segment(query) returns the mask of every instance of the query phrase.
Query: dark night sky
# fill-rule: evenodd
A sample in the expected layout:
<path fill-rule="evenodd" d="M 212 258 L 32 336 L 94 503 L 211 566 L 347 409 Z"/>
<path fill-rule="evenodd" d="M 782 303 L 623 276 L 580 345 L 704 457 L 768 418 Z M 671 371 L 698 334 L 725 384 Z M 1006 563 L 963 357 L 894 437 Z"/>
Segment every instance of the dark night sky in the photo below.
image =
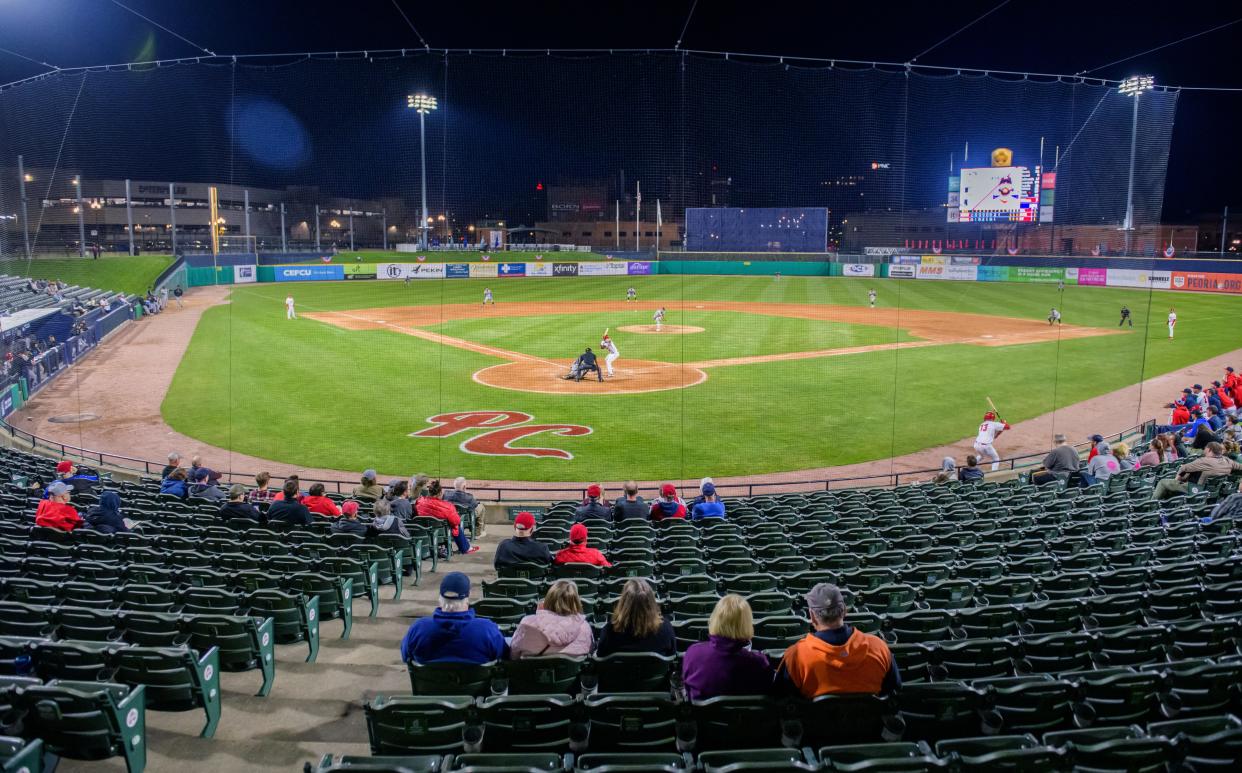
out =
<path fill-rule="evenodd" d="M 984 20 L 918 60 L 926 64 L 1074 74 L 1239 18 L 1242 9 L 1237 2 L 1151 3 L 1010 2 Z M 700 0 L 682 42 L 684 48 L 905 62 L 995 5 L 995 1 L 955 3 L 728 3 Z M 512 3 L 431 3 L 397 0 L 428 43 L 434 47 L 671 48 L 676 42 L 692 0 Z M 126 5 L 218 54 L 420 47 L 418 39 L 389 0 L 355 0 L 351 3 L 310 0 L 217 0 L 195 3 L 166 0 L 123 0 Z M 105 0 L 0 0 L 0 47 L 63 67 L 197 55 L 199 50 Z M 1183 92 L 1179 100 L 1166 185 L 1165 220 L 1181 221 L 1198 212 L 1242 211 L 1242 165 L 1235 137 L 1242 118 L 1242 93 Z M 1091 74 L 1115 79 L 1136 73 L 1152 74 L 1160 84 L 1242 88 L 1242 23 Z M 0 51 L 0 82 L 8 82 L 46 69 Z"/>

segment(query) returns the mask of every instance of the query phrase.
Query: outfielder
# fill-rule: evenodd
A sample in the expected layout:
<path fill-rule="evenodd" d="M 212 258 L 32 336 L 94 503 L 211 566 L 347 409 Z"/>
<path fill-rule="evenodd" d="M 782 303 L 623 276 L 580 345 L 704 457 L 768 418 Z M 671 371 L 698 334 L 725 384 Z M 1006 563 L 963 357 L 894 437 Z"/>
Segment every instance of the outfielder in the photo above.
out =
<path fill-rule="evenodd" d="M 618 349 L 606 330 L 601 340 L 600 345 L 601 349 L 607 352 L 605 359 L 605 366 L 607 370 L 607 376 L 611 378 L 614 376 L 613 362 L 619 357 L 619 353 Z"/>
<path fill-rule="evenodd" d="M 991 470 L 996 471 L 999 467 L 1000 457 L 993 444 L 996 438 L 1006 430 L 1010 429 L 1010 425 L 1005 422 L 998 420 L 997 414 L 993 411 L 988 411 L 984 417 L 984 421 L 980 424 L 977 436 L 973 444 L 974 449 L 981 457 L 986 456 L 992 460 Z"/>
<path fill-rule="evenodd" d="M 665 307 L 659 307 L 653 317 L 657 333 L 661 332 L 663 323 L 665 316 Z"/>
<path fill-rule="evenodd" d="M 636 289 L 632 286 L 628 288 L 626 295 L 626 301 L 629 302 L 636 301 L 637 296 Z"/>
<path fill-rule="evenodd" d="M 1048 318 L 1047 317 L 1049 325 L 1057 324 L 1061 324 L 1061 314 L 1057 308 L 1053 307 L 1050 311 Z"/>
<path fill-rule="evenodd" d="M 1174 337 L 1174 331 L 1177 320 L 1177 316 L 1174 309 L 1171 308 L 1167 318 L 1168 332 L 1168 337 L 1171 341 Z"/>
<path fill-rule="evenodd" d="M 294 299 L 292 295 L 288 295 L 285 300 L 286 310 L 286 319 L 297 319 Z"/>
<path fill-rule="evenodd" d="M 1131 316 L 1131 312 L 1128 306 L 1122 305 L 1120 312 L 1120 316 L 1119 327 L 1121 327 L 1128 322 L 1130 327 L 1133 328 L 1133 322 Z"/>
<path fill-rule="evenodd" d="M 486 305 L 490 303 L 495 306 L 495 303 L 492 292 L 489 287 L 484 289 L 482 305 Z"/>
<path fill-rule="evenodd" d="M 869 303 L 870 308 L 875 308 L 877 299 L 877 293 L 874 289 L 870 289 L 868 293 Z"/>

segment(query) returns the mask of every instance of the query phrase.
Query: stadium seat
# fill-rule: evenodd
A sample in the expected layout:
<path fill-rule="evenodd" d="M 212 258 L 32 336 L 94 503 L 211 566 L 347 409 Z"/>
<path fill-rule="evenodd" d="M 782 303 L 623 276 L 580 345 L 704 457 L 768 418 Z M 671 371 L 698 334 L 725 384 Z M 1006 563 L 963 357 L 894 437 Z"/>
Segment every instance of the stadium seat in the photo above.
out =
<path fill-rule="evenodd" d="M 811 771 L 819 769 L 817 761 L 807 761 L 806 752 L 802 750 L 777 748 L 759 749 L 753 748 L 723 751 L 711 751 L 698 755 L 699 768 L 705 773 L 741 773 L 745 771 L 772 770 L 789 771 Z"/>
<path fill-rule="evenodd" d="M 1145 671 L 1154 671 L 1165 675 L 1170 689 L 1180 705 L 1178 717 L 1191 717 L 1242 711 L 1242 660 L 1232 659 L 1223 661 L 1193 660 L 1151 664 L 1140 667 Z"/>
<path fill-rule="evenodd" d="M 277 643 L 284 644 L 305 642 L 309 648 L 306 662 L 313 663 L 317 658 L 319 647 L 319 597 L 287 593 L 276 590 L 258 590 L 248 595 L 245 600 L 251 614 L 272 619 L 273 625 L 273 634 Z"/>
<path fill-rule="evenodd" d="M 1242 759 L 1242 720 L 1232 714 L 1150 723 L 1147 727 L 1148 735 L 1155 737 L 1165 737 L 1185 744 L 1187 748 L 1185 763 L 1197 771 L 1206 770 L 1236 770 L 1237 760 Z"/>
<path fill-rule="evenodd" d="M 1005 639 L 969 639 L 958 642 L 942 643 L 932 649 L 931 678 L 936 681 L 1012 676 L 1015 669 L 1014 657 L 1015 649 L 1012 643 Z"/>
<path fill-rule="evenodd" d="M 438 773 L 445 768 L 447 761 L 454 758 L 437 755 L 369 756 L 367 757 L 347 755 L 335 757 L 331 754 L 325 754 L 313 769 L 310 763 L 306 763 L 303 769 L 304 773 Z"/>
<path fill-rule="evenodd" d="M 1111 725 L 1140 723 L 1172 718 L 1178 713 L 1181 703 L 1161 673 L 1153 671 L 1138 671 L 1122 668 L 1066 673 L 1063 678 L 1075 681 L 1085 701 L 1093 709 L 1098 723 Z"/>
<path fill-rule="evenodd" d="M 676 657 L 649 653 L 616 653 L 603 657 L 591 657 L 585 662 L 581 678 L 585 690 L 602 694 L 635 692 L 652 693 L 668 690 L 670 677 L 678 663 Z"/>
<path fill-rule="evenodd" d="M 497 687 L 511 695 L 536 694 L 576 694 L 578 690 L 579 676 L 584 664 L 584 659 L 561 655 L 526 657 L 516 660 L 506 660 L 500 663 L 499 673 L 496 677 Z"/>
<path fill-rule="evenodd" d="M 586 742 L 587 726 L 578 705 L 569 695 L 524 695 L 496 696 L 483 699 L 478 708 L 482 730 L 481 749 L 486 752 L 509 752 L 556 751 L 568 748 L 579 749 Z"/>
<path fill-rule="evenodd" d="M 787 723 L 794 727 L 799 723 L 788 723 L 792 713 L 789 705 L 763 696 L 720 696 L 704 700 L 694 701 L 688 705 L 688 716 L 679 730 L 680 747 L 684 750 L 698 752 L 736 748 L 763 748 L 798 745 L 800 733 L 784 736 Z"/>
<path fill-rule="evenodd" d="M 475 721 L 474 698 L 468 697 L 386 696 L 380 695 L 363 703 L 372 755 L 391 755 L 439 753 L 455 753 L 464 751 L 464 738 L 468 723 Z"/>
<path fill-rule="evenodd" d="M 88 682 L 96 681 L 103 682 L 114 681 L 110 661 L 112 650 L 120 645 L 107 642 L 77 641 L 45 641 L 31 645 L 37 648 L 37 656 L 34 660 L 35 668 L 39 677 L 45 680 L 57 679 Z"/>
<path fill-rule="evenodd" d="M 950 738 L 984 735 L 996 732 L 1004 723 L 999 714 L 989 710 L 988 699 L 984 692 L 961 682 L 944 682 L 940 683 L 904 683 L 897 697 L 897 704 L 906 727 L 904 738 L 931 741 Z"/>
<path fill-rule="evenodd" d="M 992 709 L 1000 716 L 1002 733 L 1042 733 L 1048 731 L 1089 725 L 1096 717 L 1089 706 L 1081 701 L 1075 684 L 1067 680 L 1057 680 L 1048 675 L 1030 675 L 1017 677 L 974 681 L 973 687 L 989 692 Z"/>
<path fill-rule="evenodd" d="M 900 739 L 906 730 L 905 723 L 898 712 L 895 699 L 869 694 L 855 694 L 841 693 L 820 696 L 810 701 L 798 701 L 793 704 L 794 716 L 800 723 L 801 737 L 797 742 L 799 746 L 817 747 L 859 742 L 875 743 Z"/>
<path fill-rule="evenodd" d="M 626 693 L 589 695 L 584 703 L 590 726 L 588 749 L 593 752 L 675 751 L 679 708 L 667 692 Z"/>
<path fill-rule="evenodd" d="M 499 667 L 496 661 L 482 664 L 451 662 L 434 662 L 422 664 L 412 661 L 406 663 L 413 694 L 417 696 L 469 696 L 476 697 L 492 695 L 492 681 L 499 671 Z"/>
<path fill-rule="evenodd" d="M 214 647 L 218 648 L 220 668 L 225 671 L 233 672 L 260 669 L 262 676 L 262 683 L 256 695 L 262 697 L 269 694 L 275 677 L 274 644 L 273 626 L 271 619 L 248 617 L 213 615 L 188 615 L 183 618 L 185 631 L 190 637 L 189 645 L 199 652 L 205 652 Z"/>
<path fill-rule="evenodd" d="M 94 760 L 122 757 L 129 773 L 142 773 L 146 763 L 146 744 L 144 702 L 144 688 L 104 682 L 79 682 L 54 680 L 42 685 L 24 686 L 17 697 L 18 704 L 24 712 L 25 733 L 42 740 L 46 752 L 71 759 Z"/>
<path fill-rule="evenodd" d="M 110 663 L 115 669 L 115 682 L 145 686 L 145 704 L 148 709 L 159 711 L 185 711 L 202 709 L 207 719 L 200 734 L 205 739 L 213 736 L 221 715 L 221 703 L 218 649 L 212 648 L 201 655 L 188 648 L 123 647 L 114 651 Z"/>
<path fill-rule="evenodd" d="M 696 768 L 690 754 L 651 752 L 629 752 L 627 753 L 589 753 L 578 756 L 575 762 L 574 771 L 581 773 L 680 773 Z"/>
<path fill-rule="evenodd" d="M 344 577 L 334 577 L 324 573 L 310 572 L 300 572 L 289 577 L 285 584 L 284 590 L 314 598 L 318 600 L 318 617 L 320 621 L 327 619 L 340 619 L 343 624 L 340 639 L 348 639 L 352 631 L 354 586 L 352 578 Z"/>
<path fill-rule="evenodd" d="M 531 773 L 541 771 L 566 771 L 564 759 L 559 754 L 550 752 L 516 752 L 514 753 L 472 753 L 448 756 L 444 761 L 442 771 L 461 771 L 465 773 Z"/>
<path fill-rule="evenodd" d="M 0 769 L 5 773 L 43 773 L 43 742 L 38 739 L 28 741 L 19 737 L 0 736 Z"/>
<path fill-rule="evenodd" d="M 934 755 L 931 749 L 926 743 L 903 742 L 899 743 L 863 744 L 845 745 L 821 748 L 817 754 L 825 771 L 900 771 L 904 772 L 929 771 L 945 768 L 947 764 Z"/>
<path fill-rule="evenodd" d="M 934 750 L 938 757 L 948 760 L 956 768 L 963 770 L 996 771 L 1022 771 L 1026 773 L 1067 770 L 1069 765 L 1065 752 L 1059 749 L 1041 744 L 1030 734 L 957 739 L 937 742 Z"/>

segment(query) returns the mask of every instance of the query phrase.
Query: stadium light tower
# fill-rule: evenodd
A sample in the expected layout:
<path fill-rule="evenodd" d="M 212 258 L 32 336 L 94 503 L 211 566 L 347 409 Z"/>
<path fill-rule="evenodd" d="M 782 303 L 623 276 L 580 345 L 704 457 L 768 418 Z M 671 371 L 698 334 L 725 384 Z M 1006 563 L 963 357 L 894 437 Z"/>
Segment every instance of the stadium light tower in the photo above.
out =
<path fill-rule="evenodd" d="M 421 248 L 426 249 L 428 242 L 428 219 L 425 146 L 425 116 L 439 107 L 435 97 L 423 94 L 407 95 L 407 108 L 416 110 L 419 114 L 420 128 L 421 184 L 421 208 L 422 212 L 421 225 Z"/>
<path fill-rule="evenodd" d="M 1131 76 L 1122 81 L 1118 88 L 1120 94 L 1133 98 L 1133 110 L 1125 220 L 1123 226 L 1125 234 L 1125 251 L 1128 256 L 1130 251 L 1131 234 L 1134 228 L 1133 205 L 1134 176 L 1135 170 L 1137 130 L 1139 111 L 1139 104 L 1142 93 L 1154 89 L 1154 78 L 1150 76 Z"/>

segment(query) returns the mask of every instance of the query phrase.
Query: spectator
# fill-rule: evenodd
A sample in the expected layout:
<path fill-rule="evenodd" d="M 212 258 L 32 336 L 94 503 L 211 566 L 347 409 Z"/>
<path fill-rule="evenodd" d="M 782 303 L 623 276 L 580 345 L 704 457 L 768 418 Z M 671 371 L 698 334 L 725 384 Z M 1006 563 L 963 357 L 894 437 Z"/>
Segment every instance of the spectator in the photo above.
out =
<path fill-rule="evenodd" d="M 160 493 L 178 497 L 184 499 L 188 494 L 187 476 L 184 468 L 176 468 L 161 482 L 160 489 Z"/>
<path fill-rule="evenodd" d="M 1179 399 L 1173 403 L 1167 404 L 1166 407 L 1171 408 L 1170 425 L 1174 427 L 1185 425 L 1191 421 L 1191 415 L 1190 410 L 1184 399 Z"/>
<path fill-rule="evenodd" d="M 978 466 L 978 458 L 974 455 L 968 455 L 966 461 L 966 466 L 959 469 L 957 473 L 957 480 L 961 482 L 974 483 L 983 481 L 984 477 L 984 473 Z"/>
<path fill-rule="evenodd" d="M 360 537 L 366 537 L 368 532 L 367 525 L 358 520 L 359 504 L 355 501 L 345 501 L 341 508 L 342 516 L 331 524 L 330 531 L 335 534 L 339 533 L 354 534 Z"/>
<path fill-rule="evenodd" d="M 787 649 L 781 661 L 777 675 L 777 685 L 790 688 L 808 699 L 835 693 L 874 693 L 887 694 L 900 687 L 900 674 L 887 644 L 879 637 L 861 632 L 845 623 L 846 608 L 842 593 L 837 586 L 820 582 L 806 594 L 810 621 L 814 631 Z"/>
<path fill-rule="evenodd" d="M 1213 478 L 1227 476 L 1234 472 L 1242 471 L 1242 464 L 1223 457 L 1224 447 L 1219 441 L 1206 445 L 1204 456 L 1188 462 L 1179 467 L 1175 476 L 1159 480 L 1153 492 L 1153 499 L 1162 500 L 1177 494 L 1185 494 L 1195 474 L 1198 473 L 1197 483 L 1203 485 Z"/>
<path fill-rule="evenodd" d="M 189 479 L 193 481 L 198 479 L 197 474 L 200 470 L 205 470 L 210 481 L 214 483 L 220 479 L 222 474 L 203 465 L 201 455 L 196 454 L 192 457 L 189 475 Z"/>
<path fill-rule="evenodd" d="M 1242 454 L 1239 453 L 1242 451 L 1242 445 L 1232 440 L 1223 442 L 1224 451 L 1223 454 L 1226 458 L 1236 461 L 1242 460 Z"/>
<path fill-rule="evenodd" d="M 586 491 L 586 500 L 575 509 L 574 518 L 577 523 L 589 519 L 608 519 L 612 516 L 609 509 L 602 500 L 603 494 L 601 486 L 597 484 L 591 484 Z"/>
<path fill-rule="evenodd" d="M 377 472 L 373 469 L 366 469 L 362 474 L 360 484 L 352 489 L 352 496 L 357 499 L 375 501 L 383 497 L 385 493 L 384 488 L 377 483 Z"/>
<path fill-rule="evenodd" d="M 426 488 L 425 495 L 419 498 L 417 502 L 417 515 L 436 518 L 448 522 L 453 540 L 461 554 L 468 554 L 476 552 L 481 548 L 477 546 L 471 546 L 461 527 L 461 519 L 454 505 L 444 500 L 440 480 L 431 480 Z"/>
<path fill-rule="evenodd" d="M 1226 418 L 1226 423 L 1222 433 L 1224 439 L 1242 443 L 1242 423 L 1239 423 L 1239 419 L 1237 415 L 1228 415 Z"/>
<path fill-rule="evenodd" d="M 394 534 L 408 539 L 410 535 L 405 525 L 404 520 L 392 513 L 389 505 L 386 500 L 381 499 L 376 501 L 373 507 L 373 520 L 371 528 L 377 534 Z M 447 555 L 446 551 L 442 555 Z M 442 546 L 441 551 L 445 550 Z"/>
<path fill-rule="evenodd" d="M 1082 466 L 1082 459 L 1078 458 L 1078 453 L 1061 432 L 1057 432 L 1052 438 L 1053 445 L 1047 456 L 1043 457 L 1043 470 L 1038 470 L 1031 475 L 1031 483 L 1046 483 L 1066 480 Z"/>
<path fill-rule="evenodd" d="M 267 517 L 263 514 L 252 504 L 246 501 L 246 488 L 240 484 L 233 484 L 228 491 L 228 500 L 220 506 L 217 512 L 217 518 L 226 522 L 233 519 L 241 519 L 250 520 L 260 523 L 266 523 Z"/>
<path fill-rule="evenodd" d="M 1227 416 L 1231 416 L 1235 414 L 1237 405 L 1229 389 L 1225 388 L 1220 381 L 1213 381 L 1215 392 L 1220 402 L 1222 412 Z"/>
<path fill-rule="evenodd" d="M 117 491 L 106 491 L 101 494 L 98 504 L 88 511 L 85 517 L 85 527 L 104 534 L 109 534 L 121 532 L 129 532 L 130 530 L 120 512 L 121 501 Z"/>
<path fill-rule="evenodd" d="M 407 520 L 413 517 L 414 513 L 413 505 L 409 497 L 409 485 L 407 481 L 399 480 L 392 483 L 387 494 L 387 501 L 390 506 L 392 514 L 403 520 Z"/>
<path fill-rule="evenodd" d="M 1219 433 L 1225 426 L 1225 419 L 1220 409 L 1214 406 L 1210 406 L 1207 411 L 1206 419 L 1211 430 L 1215 433 Z"/>
<path fill-rule="evenodd" d="M 298 500 L 298 493 L 299 483 L 297 477 L 291 477 L 286 480 L 282 489 L 283 498 L 273 501 L 266 512 L 269 522 L 284 522 L 296 525 L 308 526 L 314 521 L 307 507 Z"/>
<path fill-rule="evenodd" d="M 70 460 L 63 460 L 56 465 L 55 471 L 57 477 L 68 485 L 78 494 L 91 494 L 98 481 L 98 476 L 92 474 L 88 471 L 82 470 Z"/>
<path fill-rule="evenodd" d="M 630 578 L 626 582 L 610 617 L 601 634 L 596 653 L 600 657 L 620 652 L 637 653 L 652 653 L 671 656 L 676 653 L 674 632 L 670 623 L 662 616 L 659 603 L 650 584 L 643 578 Z"/>
<path fill-rule="evenodd" d="M 558 551 L 553 560 L 553 564 L 580 563 L 590 564 L 601 567 L 611 567 L 612 565 L 599 550 L 587 546 L 588 538 L 588 529 L 584 524 L 576 523 L 571 527 L 569 535 L 570 545 Z"/>
<path fill-rule="evenodd" d="M 372 506 L 372 516 L 375 521 L 391 515 L 391 506 L 387 499 L 378 499 Z"/>
<path fill-rule="evenodd" d="M 206 499 L 216 502 L 226 499 L 226 495 L 209 478 L 210 469 L 200 467 L 191 475 L 191 484 L 189 488 L 189 496 Z"/>
<path fill-rule="evenodd" d="M 474 495 L 467 491 L 467 479 L 459 475 L 453 482 L 453 488 L 444 494 L 444 499 L 474 514 L 476 524 L 479 528 L 478 535 L 482 536 L 484 532 L 482 527 L 484 522 L 484 515 L 485 509 L 483 503 L 479 502 Z"/>
<path fill-rule="evenodd" d="M 1170 432 L 1164 434 L 1166 442 L 1166 449 L 1170 451 L 1170 455 L 1173 460 L 1181 459 L 1189 456 L 1189 451 L 1184 444 L 1180 435 Z"/>
<path fill-rule="evenodd" d="M 293 474 L 286 479 L 286 483 L 292 480 L 295 484 L 295 490 L 294 499 L 300 502 L 304 498 L 300 486 L 300 478 L 297 474 Z M 272 499 L 273 502 L 277 501 L 281 501 L 285 499 L 285 491 L 282 486 L 282 489 L 276 492 Z"/>
<path fill-rule="evenodd" d="M 532 538 L 532 533 L 535 526 L 535 521 L 531 512 L 521 511 L 514 518 L 514 537 L 503 540 L 497 547 L 494 558 L 494 565 L 497 569 L 527 563 L 547 565 L 554 559 L 546 545 Z"/>
<path fill-rule="evenodd" d="M 724 505 L 717 497 L 714 483 L 705 483 L 702 489 L 702 498 L 700 502 L 694 505 L 691 519 L 695 521 L 710 519 L 725 519 L 726 515 Z"/>
<path fill-rule="evenodd" d="M 1210 432 L 1211 428 L 1201 409 L 1197 407 L 1191 409 L 1192 420 L 1190 424 L 1179 433 L 1185 439 L 1193 441 L 1199 431 L 1205 429 Z"/>
<path fill-rule="evenodd" d="M 1113 454 L 1110 444 L 1106 442 L 1099 442 L 1096 447 L 1098 451 L 1097 455 L 1090 459 L 1085 471 L 1080 472 L 1080 477 L 1082 488 L 1106 482 L 1112 475 L 1120 470 L 1120 466 Z"/>
<path fill-rule="evenodd" d="M 949 482 L 954 479 L 956 472 L 956 463 L 952 456 L 945 456 L 942 460 L 942 465 L 941 470 L 932 480 L 933 484 L 941 485 Z"/>
<path fill-rule="evenodd" d="M 702 700 L 723 695 L 764 695 L 772 689 L 774 670 L 767 656 L 761 652 L 753 652 L 750 647 L 754 634 L 753 613 L 747 601 L 737 594 L 726 594 L 717 603 L 708 622 L 709 640 L 691 645 L 684 654 L 682 665 L 682 677 L 689 700 Z"/>
<path fill-rule="evenodd" d="M 661 495 L 652 505 L 650 512 L 650 519 L 657 522 L 666 518 L 673 519 L 685 519 L 687 515 L 686 506 L 678 499 L 676 487 L 670 483 L 666 483 L 661 488 Z"/>
<path fill-rule="evenodd" d="M 84 522 L 70 503 L 72 488 L 62 481 L 53 481 L 48 487 L 48 498 L 40 501 L 36 510 L 35 525 L 52 529 L 69 532 L 83 525 Z"/>
<path fill-rule="evenodd" d="M 311 485 L 308 496 L 303 497 L 302 502 L 311 513 L 332 517 L 338 517 L 342 514 L 340 508 L 329 498 L 325 494 L 325 486 L 321 483 L 316 483 Z"/>
<path fill-rule="evenodd" d="M 1146 452 L 1140 456 L 1136 464 L 1136 468 L 1145 468 L 1159 465 L 1166 461 L 1167 447 L 1167 442 L 1163 435 L 1156 435 L 1150 443 Z"/>
<path fill-rule="evenodd" d="M 257 474 L 255 477 L 256 488 L 249 493 L 249 498 L 250 502 L 255 503 L 269 502 L 274 501 L 276 493 L 269 486 L 271 476 L 269 472 L 264 471 Z"/>
<path fill-rule="evenodd" d="M 415 502 L 425 494 L 425 490 L 430 481 L 430 477 L 423 473 L 418 473 L 410 480 L 410 499 Z"/>
<path fill-rule="evenodd" d="M 1119 467 L 1119 471 L 1128 471 L 1136 469 L 1137 464 L 1137 460 L 1126 443 L 1119 442 L 1112 447 L 1112 453 L 1117 462 Z"/>
<path fill-rule="evenodd" d="M 593 642 L 592 628 L 585 618 L 582 604 L 576 583 L 566 579 L 559 579 L 552 584 L 534 614 L 523 617 L 516 628 L 510 644 L 510 657 L 515 660 L 525 657 L 552 655 L 585 656 L 590 653 Z"/>
<path fill-rule="evenodd" d="M 447 662 L 481 664 L 501 659 L 506 655 L 508 647 L 495 622 L 477 617 L 469 606 L 470 580 L 466 573 L 452 572 L 445 576 L 440 585 L 438 606 L 432 616 L 419 619 L 410 626 L 401 644 L 400 650 L 403 661 L 416 663 Z"/>
<path fill-rule="evenodd" d="M 1222 518 L 1242 519 L 1242 484 L 1240 484 L 1237 493 L 1232 494 L 1220 501 L 1211 512 L 1210 517 L 1213 521 Z"/>
<path fill-rule="evenodd" d="M 161 481 L 167 478 L 171 472 L 181 466 L 181 460 L 182 458 L 179 452 L 174 451 L 168 454 L 168 463 L 163 469 L 161 473 Z"/>
<path fill-rule="evenodd" d="M 714 487 L 714 480 L 710 477 L 705 477 L 701 479 L 699 487 L 699 495 L 693 498 L 689 501 L 685 503 L 688 511 L 692 511 L 694 507 L 704 501 L 705 495 L 704 490 L 706 486 L 711 485 Z"/>
<path fill-rule="evenodd" d="M 636 481 L 630 480 L 623 484 L 623 497 L 614 502 L 612 514 L 614 522 L 619 522 L 629 519 L 636 519 L 647 520 L 650 516 L 650 509 L 641 495 L 638 494 L 638 487 Z"/>
<path fill-rule="evenodd" d="M 1090 447 L 1088 454 L 1087 461 L 1088 463 L 1096 457 L 1100 453 L 1099 446 L 1100 443 L 1104 442 L 1104 437 L 1099 434 L 1095 434 L 1089 437 Z"/>

